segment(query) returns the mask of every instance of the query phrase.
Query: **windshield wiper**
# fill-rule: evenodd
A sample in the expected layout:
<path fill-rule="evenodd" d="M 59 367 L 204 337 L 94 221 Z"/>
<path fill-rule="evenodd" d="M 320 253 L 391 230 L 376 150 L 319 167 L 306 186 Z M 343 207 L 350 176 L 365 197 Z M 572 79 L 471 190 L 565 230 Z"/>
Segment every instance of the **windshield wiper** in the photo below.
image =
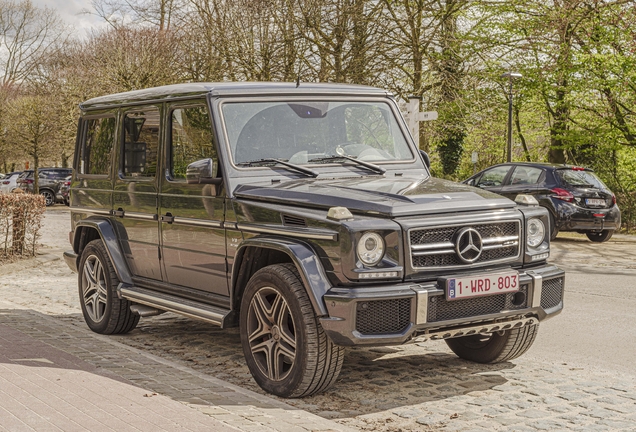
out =
<path fill-rule="evenodd" d="M 344 155 L 335 155 L 318 158 L 312 159 L 307 162 L 327 162 L 336 160 L 340 159 L 344 159 L 349 160 L 353 162 L 370 170 L 383 175 L 386 171 L 385 169 L 377 165 L 367 162 L 359 160 L 349 156 L 342 154 Z"/>
<path fill-rule="evenodd" d="M 272 163 L 276 164 L 280 164 L 290 169 L 304 174 L 313 177 L 317 177 L 318 173 L 317 172 L 299 165 L 294 164 L 280 159 L 272 158 L 265 158 L 251 161 L 243 162 L 238 163 L 237 165 L 242 166 L 265 166 Z"/>

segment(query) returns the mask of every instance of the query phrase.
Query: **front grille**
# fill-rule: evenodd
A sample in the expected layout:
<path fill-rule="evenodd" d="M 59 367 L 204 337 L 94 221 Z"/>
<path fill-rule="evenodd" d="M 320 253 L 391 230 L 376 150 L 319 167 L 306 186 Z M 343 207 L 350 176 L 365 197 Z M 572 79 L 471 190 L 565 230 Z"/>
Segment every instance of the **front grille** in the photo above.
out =
<path fill-rule="evenodd" d="M 460 266 L 465 264 L 461 262 L 454 253 L 452 254 L 431 255 L 417 256 L 413 256 L 413 268 L 421 267 L 425 268 L 430 267 L 443 267 Z M 509 247 L 483 251 L 480 257 L 476 262 L 478 263 L 495 261 L 517 256 L 518 246 L 513 246 Z"/>
<path fill-rule="evenodd" d="M 562 301 L 564 284 L 563 285 L 564 278 L 553 278 L 555 279 L 544 280 L 542 286 L 541 299 L 540 304 L 542 308 L 546 309 L 554 307 L 558 305 Z"/>
<path fill-rule="evenodd" d="M 460 260 L 455 250 L 455 243 L 457 231 L 470 226 L 464 225 L 459 226 L 412 229 L 409 234 L 412 262 L 413 268 L 426 270 L 440 268 L 450 268 L 471 265 Z M 483 249 L 481 255 L 472 265 L 511 261 L 519 256 L 520 248 L 520 223 L 516 221 L 470 225 L 480 234 L 483 244 Z"/>
<path fill-rule="evenodd" d="M 364 335 L 390 334 L 394 334 L 403 332 L 411 322 L 411 298 L 402 298 L 404 299 L 381 300 L 361 302 L 357 304 L 356 315 L 356 330 Z"/>
<path fill-rule="evenodd" d="M 504 310 L 510 310 L 519 309 L 527 307 L 527 295 L 528 285 L 522 285 L 519 291 L 524 294 L 524 301 L 517 305 L 512 304 L 516 293 L 511 293 L 494 295 L 458 300 L 447 301 L 443 296 L 434 296 L 429 300 L 427 321 L 432 322 L 444 321 L 498 313 Z"/>

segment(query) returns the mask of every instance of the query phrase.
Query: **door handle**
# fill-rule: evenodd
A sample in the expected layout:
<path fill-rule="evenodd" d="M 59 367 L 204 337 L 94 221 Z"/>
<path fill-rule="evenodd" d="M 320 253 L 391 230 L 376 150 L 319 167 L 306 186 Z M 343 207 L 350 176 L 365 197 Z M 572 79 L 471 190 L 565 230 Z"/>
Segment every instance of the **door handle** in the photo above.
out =
<path fill-rule="evenodd" d="M 174 216 L 170 213 L 169 212 L 164 215 L 161 216 L 161 221 L 164 222 L 165 222 L 170 224 L 174 222 Z"/>
<path fill-rule="evenodd" d="M 113 216 L 120 217 L 124 217 L 125 211 L 121 208 L 116 209 L 118 210 L 113 210 L 112 212 Z"/>

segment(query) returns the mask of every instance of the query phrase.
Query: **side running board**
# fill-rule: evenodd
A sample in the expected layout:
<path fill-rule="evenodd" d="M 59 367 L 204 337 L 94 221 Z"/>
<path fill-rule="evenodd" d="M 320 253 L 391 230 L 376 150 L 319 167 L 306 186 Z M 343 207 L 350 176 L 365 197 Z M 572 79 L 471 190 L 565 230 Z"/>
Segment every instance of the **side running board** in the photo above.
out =
<path fill-rule="evenodd" d="M 138 287 L 120 284 L 118 290 L 120 297 L 124 298 L 133 302 L 152 307 L 160 310 L 174 312 L 192 318 L 206 321 L 224 328 L 226 324 L 226 319 L 231 311 L 226 309 L 220 308 L 190 300 Z"/>

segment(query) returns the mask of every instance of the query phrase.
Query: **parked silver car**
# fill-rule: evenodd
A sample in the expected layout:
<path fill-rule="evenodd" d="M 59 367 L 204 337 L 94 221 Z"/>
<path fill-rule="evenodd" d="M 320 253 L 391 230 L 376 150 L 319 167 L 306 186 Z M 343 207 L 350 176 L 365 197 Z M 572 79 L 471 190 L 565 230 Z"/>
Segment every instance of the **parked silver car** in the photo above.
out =
<path fill-rule="evenodd" d="M 16 181 L 19 176 L 22 172 L 14 172 L 6 174 L 4 178 L 0 180 L 0 193 L 11 193 L 17 186 Z"/>

